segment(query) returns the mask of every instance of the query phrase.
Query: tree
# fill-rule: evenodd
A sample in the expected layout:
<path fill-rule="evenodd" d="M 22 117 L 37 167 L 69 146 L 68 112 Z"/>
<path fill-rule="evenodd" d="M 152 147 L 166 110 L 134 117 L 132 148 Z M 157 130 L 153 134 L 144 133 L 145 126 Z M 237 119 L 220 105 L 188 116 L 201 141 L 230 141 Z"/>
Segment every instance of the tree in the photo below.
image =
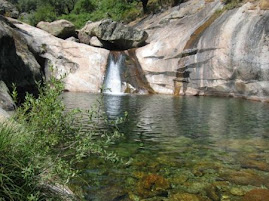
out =
<path fill-rule="evenodd" d="M 142 2 L 143 8 L 143 12 L 146 13 L 147 11 L 147 6 L 148 0 L 141 0 Z"/>

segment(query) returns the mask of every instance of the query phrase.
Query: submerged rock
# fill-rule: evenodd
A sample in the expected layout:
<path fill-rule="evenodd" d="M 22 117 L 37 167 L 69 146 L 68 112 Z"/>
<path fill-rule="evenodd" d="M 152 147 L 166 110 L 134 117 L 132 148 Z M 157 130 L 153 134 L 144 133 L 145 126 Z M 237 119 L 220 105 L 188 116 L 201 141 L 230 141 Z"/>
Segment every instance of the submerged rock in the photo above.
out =
<path fill-rule="evenodd" d="M 127 192 L 121 188 L 117 186 L 111 186 L 109 187 L 108 187 L 98 190 L 98 192 L 94 195 L 93 200 L 108 201 L 131 201 Z M 92 200 L 90 195 L 89 198 L 91 200 Z"/>
<path fill-rule="evenodd" d="M 176 193 L 178 194 L 174 194 L 169 197 L 169 200 L 172 201 L 201 201 L 198 196 L 194 194 L 184 193 Z"/>
<path fill-rule="evenodd" d="M 221 178 L 232 183 L 239 185 L 250 185 L 259 187 L 262 185 L 268 186 L 268 178 L 265 178 L 259 175 L 252 171 L 248 170 L 234 171 L 236 170 L 228 170 L 230 171 L 226 171 L 220 174 L 220 178 Z"/>
<path fill-rule="evenodd" d="M 170 185 L 168 181 L 166 179 L 159 175 L 153 174 L 149 174 L 151 175 L 144 176 L 140 181 L 138 184 L 137 189 L 138 194 L 143 198 L 148 198 L 156 196 L 160 196 L 167 197 L 168 195 L 168 191 L 167 191 L 170 187 Z"/>
<path fill-rule="evenodd" d="M 264 201 L 269 200 L 269 190 L 267 189 L 254 189 L 246 193 L 242 199 L 242 201 Z"/>
<path fill-rule="evenodd" d="M 42 21 L 37 24 L 37 27 L 59 38 L 65 39 L 71 37 L 75 35 L 75 25 L 70 22 L 66 20 L 56 20 L 58 21 L 50 22 L 52 23 Z"/>
<path fill-rule="evenodd" d="M 261 161 L 253 160 L 242 160 L 241 163 L 241 167 L 246 168 L 250 168 L 259 170 L 269 172 L 269 164 L 265 162 Z"/>
<path fill-rule="evenodd" d="M 148 34 L 144 31 L 133 28 L 122 24 L 123 23 L 112 21 L 111 19 L 108 19 L 97 22 L 88 22 L 79 32 L 79 37 L 80 41 L 87 44 L 91 44 L 91 37 L 96 36 L 103 45 L 105 48 L 114 50 L 116 49 L 120 50 L 124 50 L 132 48 L 141 46 L 146 40 L 148 36 Z"/>

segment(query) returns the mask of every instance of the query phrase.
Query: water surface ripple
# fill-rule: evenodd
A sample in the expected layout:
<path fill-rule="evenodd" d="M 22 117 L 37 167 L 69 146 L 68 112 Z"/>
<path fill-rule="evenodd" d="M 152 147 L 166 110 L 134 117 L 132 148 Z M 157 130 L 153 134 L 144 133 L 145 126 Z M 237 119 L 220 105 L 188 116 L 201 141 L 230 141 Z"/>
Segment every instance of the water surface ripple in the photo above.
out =
<path fill-rule="evenodd" d="M 105 95 L 102 100 L 104 112 L 112 119 L 122 116 L 126 110 L 129 114 L 128 121 L 121 125 L 121 129 L 125 134 L 125 138 L 112 147 L 124 159 L 131 158 L 132 160 L 128 166 L 114 166 L 106 162 L 91 158 L 81 167 L 85 169 L 83 177 L 89 181 L 89 185 L 82 184 L 87 200 L 191 200 L 240 200 L 248 191 L 258 188 L 269 189 L 269 104 L 258 102 L 253 102 L 240 99 L 205 97 L 176 97 L 161 95 L 148 96 L 134 95 L 119 96 Z M 64 93 L 64 101 L 68 108 L 76 108 L 89 109 L 100 95 L 81 93 Z"/>

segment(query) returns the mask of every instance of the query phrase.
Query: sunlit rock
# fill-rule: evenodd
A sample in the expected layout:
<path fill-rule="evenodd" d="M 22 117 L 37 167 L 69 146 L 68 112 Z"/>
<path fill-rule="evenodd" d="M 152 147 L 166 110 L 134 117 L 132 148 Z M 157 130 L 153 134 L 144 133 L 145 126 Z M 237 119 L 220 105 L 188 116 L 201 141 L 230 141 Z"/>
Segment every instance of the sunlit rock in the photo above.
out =
<path fill-rule="evenodd" d="M 178 95 L 210 95 L 242 97 L 254 100 L 258 100 L 265 101 L 269 100 L 269 45 L 268 41 L 269 35 L 268 27 L 269 17 L 269 11 L 265 10 L 259 10 L 255 3 L 247 3 L 240 7 L 221 13 L 222 6 L 221 1 L 217 1 L 205 3 L 203 0 L 192 0 L 171 9 L 147 18 L 137 24 L 137 27 L 146 30 L 149 34 L 147 41 L 147 45 L 136 50 L 136 55 L 150 85 L 156 93 L 164 93 Z M 261 0 L 261 6 L 265 5 L 269 1 Z"/>
<path fill-rule="evenodd" d="M 28 46 L 31 48 L 40 59 L 40 60 L 44 66 L 45 75 L 48 80 L 51 75 L 58 77 L 56 78 L 64 77 L 65 90 L 69 91 L 92 92 L 100 92 L 101 87 L 102 87 L 108 58 L 109 52 L 108 50 L 92 47 L 84 44 L 78 43 L 71 41 L 64 40 L 57 38 L 50 34 L 42 30 L 23 23 L 14 23 L 21 30 L 21 34 L 26 38 Z"/>
<path fill-rule="evenodd" d="M 50 22 L 46 22 L 42 21 L 37 24 L 37 28 L 39 28 L 57 37 L 65 39 L 71 37 L 75 35 L 75 25 L 70 22 L 66 20 L 56 20 L 58 21 Z"/>
<path fill-rule="evenodd" d="M 79 32 L 79 38 L 82 43 L 91 44 L 91 37 L 95 36 L 98 38 L 105 48 L 115 50 L 124 50 L 132 48 L 141 46 L 145 41 L 147 39 L 148 35 L 145 31 L 136 29 L 122 24 L 123 23 L 112 21 L 111 19 L 107 19 L 97 22 L 88 22 Z"/>

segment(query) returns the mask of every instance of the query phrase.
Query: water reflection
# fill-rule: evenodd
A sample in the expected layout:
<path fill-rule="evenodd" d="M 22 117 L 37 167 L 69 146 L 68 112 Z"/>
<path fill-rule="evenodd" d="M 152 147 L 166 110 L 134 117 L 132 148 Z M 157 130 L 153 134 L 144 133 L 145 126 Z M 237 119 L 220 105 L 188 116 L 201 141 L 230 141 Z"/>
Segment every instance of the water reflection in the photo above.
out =
<path fill-rule="evenodd" d="M 244 193 L 254 188 L 260 187 L 269 188 L 269 123 L 269 104 L 247 101 L 238 99 L 203 97 L 142 96 L 113 96 L 105 95 L 102 100 L 104 112 L 112 119 L 123 115 L 126 110 L 129 114 L 129 120 L 120 126 L 126 137 L 112 148 L 116 152 L 125 159 L 132 158 L 132 163 L 127 167 L 115 167 L 99 161 L 95 163 L 92 159 L 85 161 L 85 179 L 89 180 L 95 184 L 94 190 L 87 190 L 88 200 L 106 200 L 101 194 L 109 191 L 106 189 L 114 189 L 117 193 L 121 190 L 128 192 L 126 196 L 138 201 L 147 198 L 155 200 L 173 200 L 174 196 L 183 193 L 188 193 L 192 196 L 202 196 L 201 200 L 213 200 L 207 189 L 222 189 L 214 193 L 218 196 L 215 200 L 221 200 L 223 195 L 232 200 L 239 200 Z M 89 109 L 99 95 L 81 94 L 68 93 L 63 96 L 68 108 L 78 107 Z M 152 186 L 156 186 L 166 192 L 160 196 L 157 190 L 150 187 L 148 191 L 143 182 L 148 183 L 153 182 Z M 157 183 L 158 179 L 171 185 L 167 189 Z M 234 187 L 240 190 L 240 195 L 230 193 Z M 155 182 L 149 181 L 152 177 Z"/>
<path fill-rule="evenodd" d="M 124 112 L 123 109 L 122 104 L 124 97 L 123 95 L 107 95 L 109 94 L 105 95 L 104 96 L 103 98 L 104 110 L 106 114 L 109 119 L 114 119 L 121 116 Z"/>

